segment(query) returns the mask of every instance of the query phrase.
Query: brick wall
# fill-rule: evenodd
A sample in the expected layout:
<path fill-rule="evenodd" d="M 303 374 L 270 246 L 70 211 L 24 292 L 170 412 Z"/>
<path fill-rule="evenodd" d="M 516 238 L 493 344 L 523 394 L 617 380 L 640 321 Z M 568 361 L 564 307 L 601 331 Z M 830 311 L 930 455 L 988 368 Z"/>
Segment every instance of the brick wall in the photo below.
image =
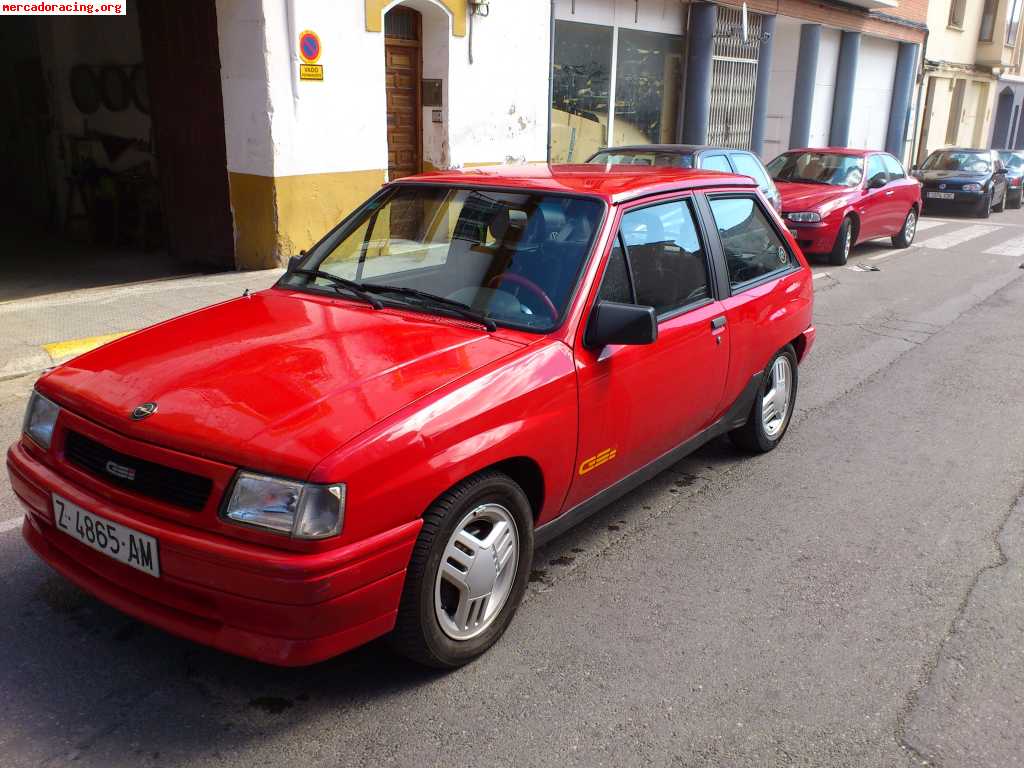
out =
<path fill-rule="evenodd" d="M 811 0 L 748 0 L 748 8 L 755 12 L 788 16 L 814 23 L 820 23 L 835 27 L 902 41 L 921 43 L 924 37 L 924 30 L 906 26 L 886 19 L 877 13 L 852 9 L 848 6 Z M 923 25 L 927 22 L 928 0 L 900 0 L 899 8 L 884 11 L 888 15 Z M 741 6 L 742 1 L 720 0 L 722 5 Z"/>

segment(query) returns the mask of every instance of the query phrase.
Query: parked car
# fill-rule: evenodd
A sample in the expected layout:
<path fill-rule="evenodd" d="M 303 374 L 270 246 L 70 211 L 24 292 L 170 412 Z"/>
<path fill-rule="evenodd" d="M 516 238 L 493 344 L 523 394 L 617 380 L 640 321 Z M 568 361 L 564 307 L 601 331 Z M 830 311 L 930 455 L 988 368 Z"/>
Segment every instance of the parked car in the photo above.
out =
<path fill-rule="evenodd" d="M 845 265 L 853 245 L 877 238 L 890 237 L 894 247 L 907 248 L 913 241 L 921 208 L 921 185 L 914 179 L 907 176 L 901 163 L 893 156 L 885 152 L 840 148 L 803 148 L 783 153 L 768 163 L 767 168 L 782 194 L 782 216 L 805 253 L 826 255 L 832 265 Z"/>
<path fill-rule="evenodd" d="M 1015 209 L 1021 208 L 1024 191 L 1024 151 L 998 150 L 997 154 L 1007 173 L 1007 196 L 1006 201 L 1007 207 Z"/>
<path fill-rule="evenodd" d="M 1008 198 L 1007 172 L 995 149 L 952 148 L 933 151 L 926 159 L 919 169 L 915 167 L 914 174 L 922 183 L 926 211 L 931 211 L 943 206 L 967 208 L 980 218 L 988 218 L 991 211 L 1003 212 Z"/>
<path fill-rule="evenodd" d="M 658 144 L 613 147 L 601 150 L 590 157 L 586 163 L 613 165 L 646 165 L 660 167 L 698 168 L 745 175 L 754 179 L 764 195 L 777 211 L 781 211 L 781 200 L 779 192 L 758 156 L 750 151 L 704 145 Z"/>
<path fill-rule="evenodd" d="M 527 586 L 533 550 L 718 435 L 729 434 L 744 451 L 770 452 L 787 434 L 797 393 L 797 367 L 814 343 L 812 275 L 780 219 L 747 177 L 674 169 L 605 169 L 576 165 L 512 167 L 412 176 L 386 186 L 303 256 L 295 258 L 274 288 L 218 304 L 122 338 L 42 375 L 30 399 L 22 435 L 6 458 L 14 491 L 28 509 L 22 533 L 38 555 L 79 587 L 142 621 L 225 651 L 281 666 L 315 663 L 389 632 L 397 649 L 424 664 L 453 668 L 484 652 L 504 632 Z"/>

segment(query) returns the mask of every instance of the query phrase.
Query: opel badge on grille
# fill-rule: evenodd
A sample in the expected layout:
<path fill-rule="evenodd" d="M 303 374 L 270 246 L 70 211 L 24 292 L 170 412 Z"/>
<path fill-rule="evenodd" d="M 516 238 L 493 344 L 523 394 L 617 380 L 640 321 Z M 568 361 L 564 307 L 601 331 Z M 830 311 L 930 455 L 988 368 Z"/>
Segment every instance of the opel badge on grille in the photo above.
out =
<path fill-rule="evenodd" d="M 147 402 L 135 407 L 131 413 L 131 418 L 134 420 L 142 420 L 152 415 L 156 412 L 158 407 L 155 402 Z"/>

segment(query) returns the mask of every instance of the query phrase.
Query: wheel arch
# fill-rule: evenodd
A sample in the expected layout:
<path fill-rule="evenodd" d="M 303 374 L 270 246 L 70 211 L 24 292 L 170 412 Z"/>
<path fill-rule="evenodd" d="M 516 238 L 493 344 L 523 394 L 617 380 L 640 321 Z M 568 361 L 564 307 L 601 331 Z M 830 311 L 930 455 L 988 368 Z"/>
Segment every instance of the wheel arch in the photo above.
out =
<path fill-rule="evenodd" d="M 543 472 L 540 465 L 535 459 L 525 456 L 516 456 L 503 459 L 482 467 L 453 483 L 434 499 L 420 515 L 424 514 L 452 489 L 470 478 L 493 471 L 501 472 L 513 480 L 523 491 L 529 502 L 535 524 L 542 510 L 545 498 L 545 486 Z"/>

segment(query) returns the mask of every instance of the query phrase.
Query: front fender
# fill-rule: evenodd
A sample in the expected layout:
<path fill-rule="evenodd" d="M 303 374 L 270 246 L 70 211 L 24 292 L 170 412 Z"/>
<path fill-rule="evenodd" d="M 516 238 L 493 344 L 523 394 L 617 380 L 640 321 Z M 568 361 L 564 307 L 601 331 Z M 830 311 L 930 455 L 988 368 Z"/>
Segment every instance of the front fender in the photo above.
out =
<path fill-rule="evenodd" d="M 555 516 L 562 507 L 575 463 L 578 417 L 576 374 L 571 350 L 561 342 L 545 340 L 481 369 L 398 412 L 321 461 L 309 479 L 318 482 L 343 482 L 347 484 L 346 517 L 339 544 L 353 542 L 421 517 L 432 502 L 459 481 L 487 467 L 510 458 L 527 457 L 541 467 L 545 500 L 538 516 L 541 522 Z"/>

